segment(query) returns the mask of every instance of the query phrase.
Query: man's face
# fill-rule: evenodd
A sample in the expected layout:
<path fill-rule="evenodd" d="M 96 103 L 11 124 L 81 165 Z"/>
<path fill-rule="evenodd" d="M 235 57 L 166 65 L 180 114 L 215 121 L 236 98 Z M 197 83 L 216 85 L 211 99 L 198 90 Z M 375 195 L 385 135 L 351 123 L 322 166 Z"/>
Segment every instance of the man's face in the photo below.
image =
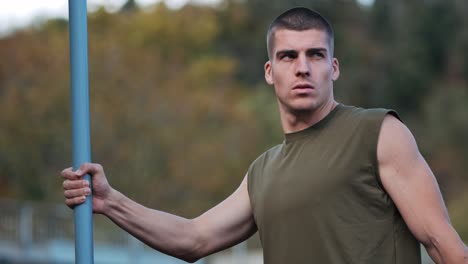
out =
<path fill-rule="evenodd" d="M 333 83 L 339 76 L 339 66 L 337 58 L 332 58 L 329 41 L 327 34 L 323 31 L 313 29 L 301 31 L 297 31 L 284 29 L 278 29 L 274 35 L 274 45 L 271 58 L 265 65 L 265 78 L 268 84 L 274 85 L 277 98 L 279 103 L 280 111 L 290 113 L 308 111 L 313 111 L 334 99 L 333 96 Z"/>

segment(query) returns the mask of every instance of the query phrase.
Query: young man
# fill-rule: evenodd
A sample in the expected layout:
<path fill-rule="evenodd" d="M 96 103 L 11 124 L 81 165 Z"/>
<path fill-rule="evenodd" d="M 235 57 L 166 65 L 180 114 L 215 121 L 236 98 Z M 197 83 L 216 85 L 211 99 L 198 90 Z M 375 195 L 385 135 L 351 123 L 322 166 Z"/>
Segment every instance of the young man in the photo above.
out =
<path fill-rule="evenodd" d="M 71 207 L 80 204 L 91 191 L 87 181 L 82 180 L 82 176 L 88 173 L 92 175 L 93 209 L 95 213 L 104 214 L 125 230 L 155 249 L 184 260 L 191 262 L 215 252 L 232 246 L 248 238 L 258 230 L 263 246 L 265 263 L 420 263 L 419 242 L 423 244 L 432 258 L 438 263 L 468 263 L 468 250 L 452 227 L 435 178 L 418 150 L 413 136 L 393 111 L 382 109 L 363 109 L 339 104 L 333 98 L 333 82 L 339 78 L 339 62 L 333 55 L 333 31 L 328 22 L 317 13 L 305 8 L 294 8 L 282 14 L 271 23 L 267 37 L 269 60 L 265 65 L 265 80 L 275 88 L 285 141 L 261 155 L 250 167 L 246 176 L 236 191 L 220 204 L 194 219 L 187 219 L 144 207 L 124 196 L 108 184 L 102 167 L 98 164 L 83 164 L 76 172 L 69 168 L 63 171 L 66 204 Z"/>

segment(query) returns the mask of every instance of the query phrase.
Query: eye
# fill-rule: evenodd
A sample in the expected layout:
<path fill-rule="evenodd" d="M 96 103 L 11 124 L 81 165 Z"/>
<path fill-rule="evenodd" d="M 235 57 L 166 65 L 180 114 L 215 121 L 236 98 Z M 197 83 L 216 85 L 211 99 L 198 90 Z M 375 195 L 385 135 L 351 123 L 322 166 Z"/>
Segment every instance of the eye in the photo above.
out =
<path fill-rule="evenodd" d="M 311 55 L 312 58 L 323 58 L 326 56 L 322 53 L 324 52 L 313 52 Z"/>
<path fill-rule="evenodd" d="M 284 52 L 280 53 L 278 57 L 279 57 L 280 60 L 285 61 L 290 61 L 295 59 L 296 57 L 297 59 L 297 53 L 295 52 Z"/>

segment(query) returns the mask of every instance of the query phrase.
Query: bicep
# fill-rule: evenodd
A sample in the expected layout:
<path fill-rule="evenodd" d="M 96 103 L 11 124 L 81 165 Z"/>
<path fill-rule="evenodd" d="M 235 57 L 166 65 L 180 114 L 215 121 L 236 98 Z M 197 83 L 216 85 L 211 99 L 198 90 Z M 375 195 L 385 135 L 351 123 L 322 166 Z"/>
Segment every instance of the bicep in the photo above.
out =
<path fill-rule="evenodd" d="M 254 234 L 257 230 L 253 215 L 247 188 L 247 175 L 235 192 L 222 202 L 200 216 L 194 219 L 195 227 L 200 238 L 199 245 L 202 251 L 209 254 L 225 249 L 245 240 Z"/>
<path fill-rule="evenodd" d="M 447 228 L 451 228 L 449 217 L 445 206 L 436 180 L 431 170 L 424 159 L 419 152 L 414 138 L 409 130 L 398 120 L 394 117 L 388 115 L 383 122 L 378 144 L 378 151 L 379 171 L 382 183 L 385 189 L 394 202 L 408 227 L 418 240 L 424 244 L 430 243 L 431 239 L 438 237 L 438 233 L 445 232 Z"/>

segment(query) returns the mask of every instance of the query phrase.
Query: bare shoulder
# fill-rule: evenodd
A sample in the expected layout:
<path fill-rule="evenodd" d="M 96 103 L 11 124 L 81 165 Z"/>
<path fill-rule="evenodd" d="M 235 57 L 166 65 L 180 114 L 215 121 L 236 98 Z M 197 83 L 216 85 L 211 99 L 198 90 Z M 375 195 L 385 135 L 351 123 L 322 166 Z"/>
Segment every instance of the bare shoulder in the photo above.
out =
<path fill-rule="evenodd" d="M 389 162 L 395 161 L 406 162 L 416 159 L 420 157 L 419 151 L 414 137 L 413 135 L 406 125 L 393 115 L 387 114 L 384 119 L 380 130 L 377 148 L 377 154 L 379 165 L 383 165 Z"/>

